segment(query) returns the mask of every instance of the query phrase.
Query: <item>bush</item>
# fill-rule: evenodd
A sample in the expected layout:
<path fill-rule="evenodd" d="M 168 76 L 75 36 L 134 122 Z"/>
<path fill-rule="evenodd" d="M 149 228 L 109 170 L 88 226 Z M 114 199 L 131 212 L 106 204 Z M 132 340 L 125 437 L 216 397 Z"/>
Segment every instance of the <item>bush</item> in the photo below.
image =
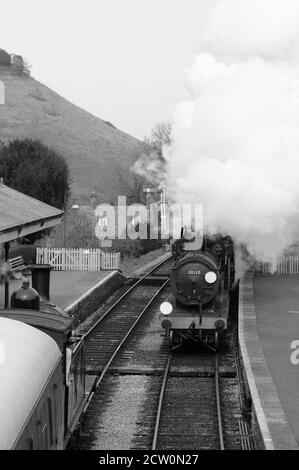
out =
<path fill-rule="evenodd" d="M 150 227 L 147 223 L 147 239 L 141 239 L 133 240 L 128 238 L 124 240 L 114 240 L 113 243 L 112 248 L 114 252 L 121 252 L 121 258 L 128 257 L 132 257 L 137 258 L 147 253 L 161 248 L 164 241 L 160 239 L 150 239 Z M 136 229 L 138 232 L 139 228 L 137 225 Z"/>
<path fill-rule="evenodd" d="M 145 254 L 149 252 L 154 251 L 162 247 L 162 244 L 164 244 L 164 241 L 160 239 L 158 240 L 153 240 L 150 239 L 146 240 L 141 240 L 141 244 L 142 254 Z"/>
<path fill-rule="evenodd" d="M 112 241 L 112 247 L 111 251 L 116 252 L 120 252 L 121 256 L 121 260 L 122 259 L 126 257 L 131 258 L 137 258 L 141 255 L 143 250 L 142 249 L 141 241 L 139 240 L 135 240 L 127 239 L 123 240 L 117 239 Z"/>
<path fill-rule="evenodd" d="M 70 191 L 69 174 L 68 166 L 65 159 L 55 151 L 42 144 L 41 142 L 28 139 L 21 140 L 17 139 L 0 146 L 0 174 L 3 178 L 6 185 L 27 195 L 60 209 L 64 208 Z"/>

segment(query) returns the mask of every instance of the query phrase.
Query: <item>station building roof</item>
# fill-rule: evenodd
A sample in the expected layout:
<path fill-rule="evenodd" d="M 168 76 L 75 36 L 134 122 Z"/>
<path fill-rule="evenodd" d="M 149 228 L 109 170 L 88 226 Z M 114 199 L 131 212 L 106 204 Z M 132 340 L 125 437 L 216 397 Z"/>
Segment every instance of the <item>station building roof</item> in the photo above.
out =
<path fill-rule="evenodd" d="M 6 242 L 20 238 L 25 236 L 54 226 L 60 223 L 64 212 L 38 200 L 6 186 L 0 179 L 0 244 Z"/>

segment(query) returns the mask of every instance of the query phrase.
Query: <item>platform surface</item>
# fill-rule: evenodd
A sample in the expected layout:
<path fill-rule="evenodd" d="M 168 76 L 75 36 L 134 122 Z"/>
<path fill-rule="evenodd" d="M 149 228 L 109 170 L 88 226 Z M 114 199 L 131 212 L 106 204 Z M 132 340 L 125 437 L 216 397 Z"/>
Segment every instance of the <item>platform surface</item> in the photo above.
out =
<path fill-rule="evenodd" d="M 293 341 L 298 340 L 298 353 L 297 357 L 299 358 L 299 276 L 293 276 L 289 275 L 281 276 L 277 276 L 255 275 L 253 279 L 254 295 L 254 299 L 256 314 L 257 330 L 260 341 L 271 376 L 287 419 L 298 445 L 299 445 L 299 365 L 292 364 L 291 359 L 291 355 L 294 350 L 290 348 Z"/>
<path fill-rule="evenodd" d="M 50 276 L 50 298 L 52 302 L 63 308 L 65 308 L 77 299 L 89 289 L 110 274 L 111 271 L 88 272 L 68 271 L 52 271 Z M 10 283 L 10 296 L 23 282 L 19 280 L 12 280 Z M 4 284 L 0 284 L 0 307 L 3 308 L 4 304 Z M 31 284 L 31 276 L 29 276 L 30 286 Z"/>

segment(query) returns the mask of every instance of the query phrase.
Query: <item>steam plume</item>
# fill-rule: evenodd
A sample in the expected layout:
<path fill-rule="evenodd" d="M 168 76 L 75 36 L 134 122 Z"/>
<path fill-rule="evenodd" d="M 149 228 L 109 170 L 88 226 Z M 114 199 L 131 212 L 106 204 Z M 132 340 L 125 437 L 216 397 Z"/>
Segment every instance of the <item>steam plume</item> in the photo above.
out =
<path fill-rule="evenodd" d="M 299 2 L 295 0 L 224 0 L 211 9 L 205 29 L 201 33 L 200 53 L 186 75 L 186 82 L 191 95 L 191 100 L 180 105 L 175 110 L 170 149 L 164 153 L 167 159 L 170 191 L 179 203 L 203 203 L 205 228 L 209 232 L 229 233 L 237 243 L 245 244 L 250 254 L 258 259 L 275 261 L 285 248 L 298 239 L 299 215 Z"/>
<path fill-rule="evenodd" d="M 165 180 L 166 176 L 165 161 L 156 151 L 153 151 L 149 153 L 143 153 L 140 157 L 134 164 L 132 168 L 131 167 L 132 172 L 144 178 L 148 181 L 158 186 L 161 182 L 161 180 Z"/>

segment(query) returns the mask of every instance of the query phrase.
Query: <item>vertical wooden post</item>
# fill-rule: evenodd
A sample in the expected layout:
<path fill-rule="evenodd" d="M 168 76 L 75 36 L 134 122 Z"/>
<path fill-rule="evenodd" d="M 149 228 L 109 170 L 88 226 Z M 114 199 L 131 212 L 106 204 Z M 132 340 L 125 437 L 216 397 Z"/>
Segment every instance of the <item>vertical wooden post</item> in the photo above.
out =
<path fill-rule="evenodd" d="M 5 303 L 4 308 L 9 308 L 9 275 L 8 272 L 5 278 Z M 9 242 L 5 242 L 4 244 L 5 256 L 5 262 L 8 263 L 9 255 Z"/>

